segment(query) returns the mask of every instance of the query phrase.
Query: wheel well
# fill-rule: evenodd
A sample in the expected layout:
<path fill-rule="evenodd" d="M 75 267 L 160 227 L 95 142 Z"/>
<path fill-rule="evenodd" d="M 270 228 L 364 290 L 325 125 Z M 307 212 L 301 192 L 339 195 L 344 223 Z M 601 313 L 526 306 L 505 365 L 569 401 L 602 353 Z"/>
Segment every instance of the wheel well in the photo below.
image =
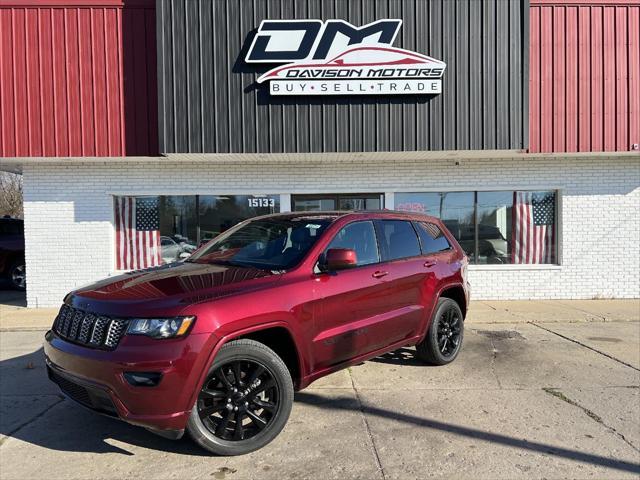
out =
<path fill-rule="evenodd" d="M 445 289 L 441 292 L 440 297 L 450 298 L 456 302 L 460 307 L 462 311 L 463 317 L 466 317 L 466 311 L 467 309 L 465 292 L 461 286 L 454 286 Z"/>
<path fill-rule="evenodd" d="M 294 385 L 298 385 L 301 379 L 300 372 L 298 352 L 294 341 L 291 335 L 287 329 L 283 327 L 274 327 L 252 332 L 238 338 L 244 338 L 251 339 L 264 344 L 270 348 L 283 360 L 289 371 Z"/>

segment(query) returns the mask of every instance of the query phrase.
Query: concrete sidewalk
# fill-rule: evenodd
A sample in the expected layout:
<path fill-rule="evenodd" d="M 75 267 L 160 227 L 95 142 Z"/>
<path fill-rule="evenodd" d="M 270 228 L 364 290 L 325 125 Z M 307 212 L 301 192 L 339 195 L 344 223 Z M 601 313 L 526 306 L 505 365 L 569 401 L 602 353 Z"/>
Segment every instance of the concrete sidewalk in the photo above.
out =
<path fill-rule="evenodd" d="M 548 323 L 554 323 L 628 321 L 640 321 L 640 298 L 629 300 L 547 300 L 525 301 L 472 301 L 467 318 L 467 323 L 519 323 L 523 322 Z M 28 309 L 8 302 L 3 302 L 2 296 L 4 292 L 0 292 L 0 331 L 16 331 L 45 330 L 50 327 L 57 312 L 57 308 Z"/>

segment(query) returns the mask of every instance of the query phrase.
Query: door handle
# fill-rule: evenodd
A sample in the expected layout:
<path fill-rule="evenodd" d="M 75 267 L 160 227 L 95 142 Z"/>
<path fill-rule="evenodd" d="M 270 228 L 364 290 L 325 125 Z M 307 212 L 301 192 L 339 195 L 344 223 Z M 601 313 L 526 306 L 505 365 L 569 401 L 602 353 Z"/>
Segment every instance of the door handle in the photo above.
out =
<path fill-rule="evenodd" d="M 377 271 L 372 274 L 372 277 L 377 278 L 381 278 L 389 274 L 388 273 L 387 271 Z"/>
<path fill-rule="evenodd" d="M 424 267 L 430 268 L 431 267 L 435 266 L 437 263 L 437 261 L 435 260 L 428 260 L 424 262 Z"/>

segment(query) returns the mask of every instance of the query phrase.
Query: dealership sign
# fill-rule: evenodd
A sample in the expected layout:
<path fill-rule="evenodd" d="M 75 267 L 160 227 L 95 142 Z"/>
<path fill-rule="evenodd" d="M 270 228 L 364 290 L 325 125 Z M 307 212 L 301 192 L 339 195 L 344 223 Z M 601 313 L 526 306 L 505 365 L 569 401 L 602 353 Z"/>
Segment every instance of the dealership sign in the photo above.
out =
<path fill-rule="evenodd" d="M 272 95 L 358 95 L 441 94 L 441 78 L 446 67 L 445 63 L 422 54 L 392 46 L 402 22 L 397 18 L 377 21 L 360 27 L 356 27 L 342 20 L 263 20 L 246 55 L 246 63 L 260 63 L 283 64 L 266 72 L 257 79 L 258 83 L 269 82 L 269 90 Z"/>

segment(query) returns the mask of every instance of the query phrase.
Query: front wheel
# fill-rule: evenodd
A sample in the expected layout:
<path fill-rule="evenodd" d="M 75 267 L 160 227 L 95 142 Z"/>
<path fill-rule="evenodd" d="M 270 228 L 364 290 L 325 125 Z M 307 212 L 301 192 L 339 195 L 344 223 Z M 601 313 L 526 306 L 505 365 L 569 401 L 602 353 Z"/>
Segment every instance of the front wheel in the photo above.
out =
<path fill-rule="evenodd" d="M 452 362 L 457 356 L 460 350 L 463 340 L 464 326 L 463 315 L 458 303 L 449 298 L 439 298 L 429 329 L 426 336 L 420 343 L 416 345 L 416 351 L 418 358 L 432 365 L 444 365 Z"/>
<path fill-rule="evenodd" d="M 273 440 L 282 430 L 288 419 L 293 404 L 293 383 L 287 367 L 278 355 L 264 344 L 248 339 L 241 339 L 227 343 L 221 348 L 213 363 L 201 388 L 187 424 L 187 431 L 199 445 L 211 452 L 220 455 L 240 455 L 259 449 Z"/>

